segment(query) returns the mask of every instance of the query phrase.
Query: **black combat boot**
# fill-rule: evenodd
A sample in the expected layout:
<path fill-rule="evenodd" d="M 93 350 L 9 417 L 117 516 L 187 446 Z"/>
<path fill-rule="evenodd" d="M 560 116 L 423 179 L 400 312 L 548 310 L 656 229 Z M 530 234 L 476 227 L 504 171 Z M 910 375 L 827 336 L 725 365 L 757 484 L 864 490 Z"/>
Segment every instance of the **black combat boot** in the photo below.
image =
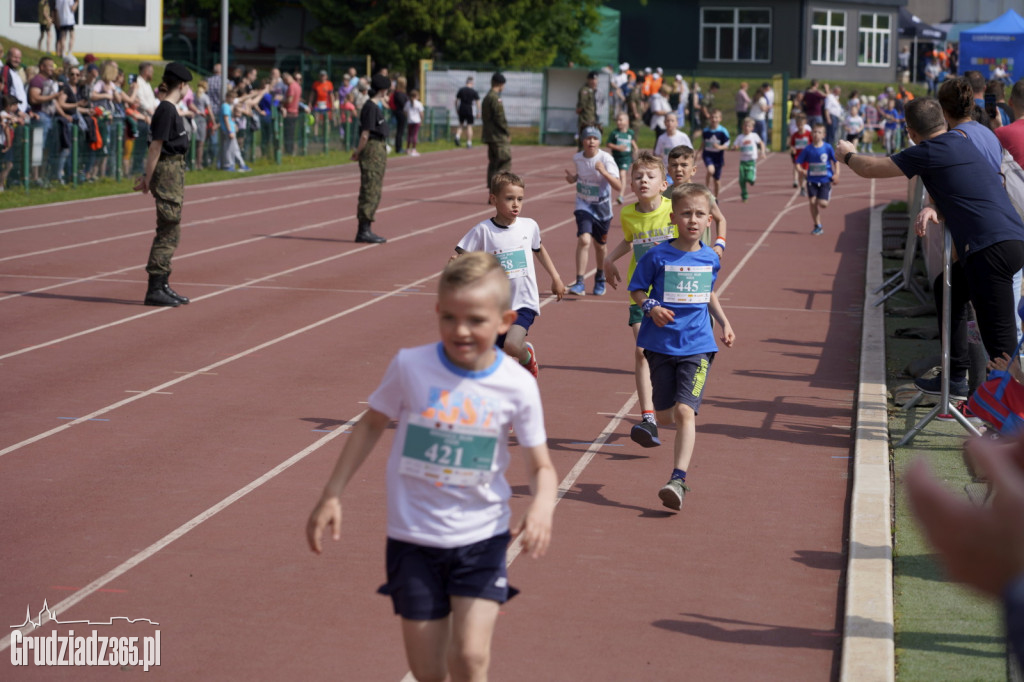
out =
<path fill-rule="evenodd" d="M 148 288 L 144 302 L 147 306 L 174 307 L 178 306 L 182 303 L 168 292 L 167 276 L 163 275 L 150 275 L 149 278 Z"/>
<path fill-rule="evenodd" d="M 164 289 L 166 293 L 177 300 L 181 304 L 186 305 L 190 303 L 190 299 L 187 297 L 181 295 L 171 288 L 167 280 L 166 276 L 164 279 Z"/>
<path fill-rule="evenodd" d="M 360 221 L 359 224 L 355 242 L 360 243 L 385 243 L 386 239 L 375 234 L 371 230 L 371 222 L 367 221 Z"/>

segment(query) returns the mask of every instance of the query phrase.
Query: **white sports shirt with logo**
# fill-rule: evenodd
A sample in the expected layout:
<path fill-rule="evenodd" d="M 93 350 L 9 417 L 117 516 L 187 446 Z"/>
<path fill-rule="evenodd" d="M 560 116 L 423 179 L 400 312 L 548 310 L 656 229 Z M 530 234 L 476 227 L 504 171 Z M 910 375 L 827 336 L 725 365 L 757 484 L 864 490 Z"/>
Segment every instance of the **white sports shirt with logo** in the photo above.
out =
<path fill-rule="evenodd" d="M 520 446 L 533 448 L 546 442 L 542 405 L 536 380 L 516 361 L 497 350 L 494 364 L 482 371 L 468 371 L 449 362 L 440 342 L 400 351 L 391 362 L 381 382 L 368 401 L 371 408 L 399 421 L 387 465 L 388 537 L 430 547 L 452 548 L 477 543 L 509 530 L 511 489 L 504 475 L 511 459 L 508 447 L 509 426 L 513 427 Z"/>

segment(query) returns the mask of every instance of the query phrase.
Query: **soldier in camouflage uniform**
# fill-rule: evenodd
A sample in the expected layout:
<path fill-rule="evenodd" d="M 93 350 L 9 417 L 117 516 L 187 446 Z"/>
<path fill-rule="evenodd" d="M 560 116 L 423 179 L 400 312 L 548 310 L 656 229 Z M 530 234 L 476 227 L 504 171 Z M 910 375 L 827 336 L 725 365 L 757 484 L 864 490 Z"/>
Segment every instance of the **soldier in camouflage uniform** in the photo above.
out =
<path fill-rule="evenodd" d="M 491 80 L 491 89 L 484 98 L 481 105 L 482 139 L 488 146 L 487 188 L 490 189 L 492 179 L 497 173 L 511 170 L 511 164 L 510 135 L 500 94 L 504 88 L 506 80 L 503 74 L 495 73 Z"/>
<path fill-rule="evenodd" d="M 168 280 L 171 270 L 171 261 L 179 242 L 185 179 L 185 154 L 191 145 L 183 121 L 177 111 L 177 105 L 185 94 L 186 84 L 193 79 L 188 69 L 180 63 L 172 62 L 166 68 L 161 87 L 164 97 L 154 112 L 150 126 L 150 140 L 145 165 L 145 175 L 135 184 L 135 189 L 144 193 L 151 192 L 156 202 L 157 225 L 146 268 L 149 278 L 144 304 L 152 306 L 174 307 L 189 303 L 189 299 L 175 292 L 170 286 Z"/>
<path fill-rule="evenodd" d="M 598 124 L 597 117 L 596 92 L 599 74 L 595 71 L 590 71 L 587 76 L 586 82 L 579 91 L 575 110 L 578 117 L 578 133 L 577 137 L 578 151 L 582 150 L 584 138 L 583 130 L 588 127 L 596 127 L 600 131 L 602 127 Z"/>
<path fill-rule="evenodd" d="M 387 159 L 386 141 L 388 134 L 388 128 L 383 102 L 387 99 L 391 84 L 389 78 L 382 74 L 375 74 L 371 80 L 370 99 L 365 102 L 359 113 L 360 123 L 360 136 L 358 144 L 352 155 L 352 159 L 359 162 L 361 179 L 357 208 L 358 231 L 354 241 L 364 243 L 383 243 L 387 240 L 372 232 L 371 225 L 375 218 L 375 213 L 380 202 Z"/>

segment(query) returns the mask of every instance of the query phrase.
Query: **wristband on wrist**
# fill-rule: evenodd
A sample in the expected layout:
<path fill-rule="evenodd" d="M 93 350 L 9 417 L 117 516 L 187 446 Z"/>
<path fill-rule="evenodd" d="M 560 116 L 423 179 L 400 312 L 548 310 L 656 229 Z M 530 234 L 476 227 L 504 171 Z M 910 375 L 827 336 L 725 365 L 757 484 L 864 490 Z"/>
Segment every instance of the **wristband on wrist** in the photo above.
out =
<path fill-rule="evenodd" d="M 720 237 L 715 240 L 714 246 L 722 247 L 723 252 L 726 248 L 726 240 Z"/>
<path fill-rule="evenodd" d="M 849 152 L 845 155 L 843 163 L 846 165 L 849 165 L 851 157 L 854 156 L 855 152 Z"/>
<path fill-rule="evenodd" d="M 661 302 L 657 300 L 652 298 L 648 298 L 641 305 L 642 310 L 644 314 L 649 316 L 652 309 L 655 307 L 661 306 Z"/>

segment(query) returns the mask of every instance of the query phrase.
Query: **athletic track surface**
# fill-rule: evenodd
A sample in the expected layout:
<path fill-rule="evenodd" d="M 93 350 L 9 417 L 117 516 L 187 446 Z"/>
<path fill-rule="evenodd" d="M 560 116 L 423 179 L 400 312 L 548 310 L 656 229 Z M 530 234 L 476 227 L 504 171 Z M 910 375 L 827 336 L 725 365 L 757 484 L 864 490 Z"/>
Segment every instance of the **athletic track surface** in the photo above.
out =
<path fill-rule="evenodd" d="M 112 626 L 54 625 L 23 632 L 148 636 L 161 631 L 161 663 L 150 676 L 178 680 L 402 680 L 407 673 L 398 622 L 376 587 L 383 581 L 385 437 L 348 488 L 342 538 L 318 558 L 307 549 L 303 527 L 352 424 L 397 349 L 437 340 L 434 306 L 436 278 L 462 233 L 487 216 L 484 148 L 391 159 L 375 231 L 390 238 L 385 246 L 353 244 L 359 171 L 352 165 L 189 187 L 172 284 L 193 302 L 176 310 L 143 307 L 144 265 L 156 218 L 151 197 L 123 196 L 0 212 L 0 402 L 3 414 L 0 444 L 0 621 L 15 627 L 48 603 L 59 621 L 113 621 Z M 551 551 L 540 561 L 511 554 L 510 581 L 524 591 L 502 609 L 494 642 L 491 680 L 826 680 L 838 675 L 849 467 L 869 208 L 906 193 L 902 180 L 875 184 L 844 173 L 825 214 L 825 235 L 813 238 L 806 202 L 791 186 L 789 156 L 777 153 L 761 164 L 751 201 L 740 203 L 730 155 L 721 197 L 730 237 L 717 288 L 737 335 L 736 346 L 720 351 L 709 376 L 690 476 L 692 491 L 678 515 L 663 508 L 656 495 L 671 469 L 670 448 L 645 450 L 628 440 L 629 425 L 637 418 L 625 292 L 548 301 L 530 335 L 537 348 L 550 449 L 563 486 Z M 528 182 L 524 215 L 536 219 L 564 280 L 572 281 L 575 234 L 569 148 L 516 147 L 512 166 Z M 11 666 L 11 627 L 2 628 L 0 679 L 53 679 L 55 670 Z M 529 498 L 524 467 L 512 467 L 515 513 Z M 112 668 L 61 670 L 64 679 L 111 679 Z M 622 234 L 615 218 L 610 244 Z M 539 268 L 541 292 L 550 285 Z"/>

